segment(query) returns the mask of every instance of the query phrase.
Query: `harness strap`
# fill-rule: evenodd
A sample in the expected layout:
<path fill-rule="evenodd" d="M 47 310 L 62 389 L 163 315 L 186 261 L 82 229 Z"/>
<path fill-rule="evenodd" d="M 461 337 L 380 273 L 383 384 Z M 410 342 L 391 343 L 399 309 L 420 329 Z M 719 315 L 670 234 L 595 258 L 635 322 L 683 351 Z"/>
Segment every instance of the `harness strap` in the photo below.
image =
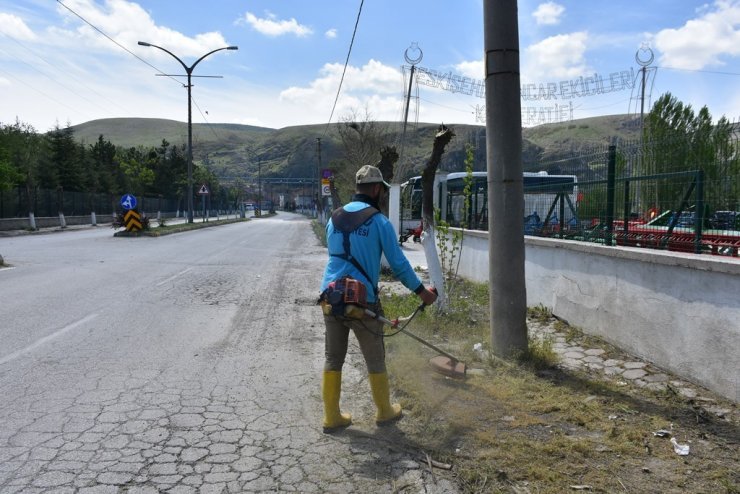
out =
<path fill-rule="evenodd" d="M 372 206 L 355 212 L 349 212 L 340 207 L 333 212 L 331 220 L 334 228 L 343 234 L 343 244 L 344 254 L 329 254 L 332 256 L 341 258 L 346 260 L 355 266 L 366 279 L 371 283 L 371 278 L 359 262 L 351 254 L 350 234 L 376 214 L 381 212 Z M 377 296 L 378 289 L 377 285 L 373 287 L 375 295 Z"/>

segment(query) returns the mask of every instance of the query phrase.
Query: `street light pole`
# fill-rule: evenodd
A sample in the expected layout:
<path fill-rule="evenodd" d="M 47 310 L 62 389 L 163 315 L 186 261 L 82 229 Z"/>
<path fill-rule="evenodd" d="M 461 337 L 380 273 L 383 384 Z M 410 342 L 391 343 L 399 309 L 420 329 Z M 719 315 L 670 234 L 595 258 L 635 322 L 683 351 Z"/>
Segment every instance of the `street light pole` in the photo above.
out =
<path fill-rule="evenodd" d="M 190 66 L 187 66 L 181 59 L 165 48 L 143 41 L 139 41 L 138 45 L 157 48 L 165 52 L 177 60 L 182 66 L 186 72 L 187 76 L 188 115 L 188 160 L 187 164 L 188 186 L 187 194 L 188 198 L 188 223 L 193 223 L 193 180 L 192 173 L 193 163 L 192 140 L 192 115 L 191 82 L 192 72 L 199 63 L 208 56 L 216 52 L 223 50 L 238 50 L 238 46 L 231 46 L 219 48 L 211 51 L 202 56 Z"/>
<path fill-rule="evenodd" d="M 258 198 L 257 202 L 258 204 L 259 216 L 261 216 L 262 210 L 262 198 L 261 177 L 261 158 L 259 158 L 258 161 Z"/>

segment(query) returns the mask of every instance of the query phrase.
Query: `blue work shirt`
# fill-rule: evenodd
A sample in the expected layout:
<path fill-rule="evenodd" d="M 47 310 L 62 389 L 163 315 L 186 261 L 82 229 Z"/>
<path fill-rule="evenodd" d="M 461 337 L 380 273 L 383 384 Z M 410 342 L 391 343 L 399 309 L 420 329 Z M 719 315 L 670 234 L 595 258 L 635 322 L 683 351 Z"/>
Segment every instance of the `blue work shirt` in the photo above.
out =
<path fill-rule="evenodd" d="M 379 278 L 381 263 L 381 255 L 384 254 L 396 277 L 411 291 L 419 292 L 424 288 L 421 281 L 400 248 L 392 225 L 387 217 L 382 214 L 375 214 L 350 234 L 350 248 L 351 254 L 367 273 L 369 280 L 348 260 L 335 256 L 344 254 L 343 235 L 341 231 L 335 229 L 330 219 L 327 223 L 326 228 L 327 245 L 330 256 L 325 269 L 321 285 L 321 292 L 325 290 L 330 282 L 335 281 L 346 275 L 363 282 L 366 286 L 368 303 L 377 303 L 377 295 L 375 291 Z M 370 207 L 366 202 L 353 201 L 343 207 L 348 212 L 355 212 Z"/>

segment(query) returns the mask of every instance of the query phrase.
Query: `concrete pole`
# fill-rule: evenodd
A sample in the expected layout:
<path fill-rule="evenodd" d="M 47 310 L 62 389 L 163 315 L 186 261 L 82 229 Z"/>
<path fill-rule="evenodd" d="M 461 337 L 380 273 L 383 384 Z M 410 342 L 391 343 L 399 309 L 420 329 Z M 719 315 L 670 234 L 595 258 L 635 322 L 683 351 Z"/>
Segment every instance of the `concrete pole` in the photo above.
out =
<path fill-rule="evenodd" d="M 485 46 L 487 159 L 489 206 L 489 266 L 492 350 L 496 356 L 509 357 L 528 348 L 526 319 L 526 289 L 524 267 L 524 246 L 523 225 L 524 209 L 523 186 L 519 48 L 517 0 L 484 0 L 484 42 Z"/>

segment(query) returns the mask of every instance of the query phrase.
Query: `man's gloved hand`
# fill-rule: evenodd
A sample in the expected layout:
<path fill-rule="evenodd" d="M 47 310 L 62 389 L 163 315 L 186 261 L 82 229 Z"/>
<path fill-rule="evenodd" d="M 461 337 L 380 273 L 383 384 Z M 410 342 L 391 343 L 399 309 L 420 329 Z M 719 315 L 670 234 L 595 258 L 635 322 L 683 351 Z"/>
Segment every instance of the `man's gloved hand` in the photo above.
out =
<path fill-rule="evenodd" d="M 434 287 L 429 288 L 425 288 L 421 293 L 420 291 L 419 296 L 425 305 L 431 305 L 435 302 L 438 297 L 438 293 Z"/>

